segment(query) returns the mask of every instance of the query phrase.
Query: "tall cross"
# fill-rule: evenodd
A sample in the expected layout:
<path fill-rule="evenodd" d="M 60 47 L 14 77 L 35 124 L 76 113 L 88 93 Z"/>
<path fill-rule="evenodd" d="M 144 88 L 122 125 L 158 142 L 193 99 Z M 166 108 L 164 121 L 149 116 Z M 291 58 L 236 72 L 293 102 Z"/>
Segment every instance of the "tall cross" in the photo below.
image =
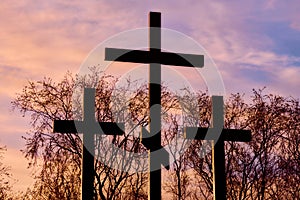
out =
<path fill-rule="evenodd" d="M 150 125 L 150 133 L 145 129 L 142 130 L 142 143 L 149 151 L 149 169 L 150 171 L 149 176 L 148 199 L 151 200 L 161 200 L 161 163 L 166 167 L 169 165 L 169 159 L 168 154 L 161 145 L 161 64 L 166 65 L 196 67 L 203 67 L 204 63 L 204 55 L 199 55 L 178 53 L 162 52 L 161 49 L 161 13 L 155 12 L 150 12 L 149 17 L 149 51 L 124 49 L 106 48 L 105 51 L 105 60 L 114 61 L 138 63 L 150 64 L 149 69 L 149 91 Z"/>
<path fill-rule="evenodd" d="M 225 129 L 223 129 L 224 121 L 224 104 L 222 96 L 212 96 L 212 119 L 213 125 L 209 128 L 187 127 L 185 129 L 185 134 L 186 138 L 190 139 L 203 140 L 212 140 L 212 155 L 213 177 L 213 186 L 214 200 L 226 200 L 226 183 L 225 164 L 225 160 L 224 141 L 248 142 L 251 141 L 251 134 L 250 130 Z"/>
<path fill-rule="evenodd" d="M 82 165 L 82 187 L 81 196 L 82 200 L 92 200 L 94 196 L 94 161 L 94 151 L 95 147 L 94 140 L 94 134 L 118 135 L 122 135 L 124 132 L 124 123 L 102 122 L 97 122 L 95 119 L 95 88 L 84 88 L 84 100 L 83 107 L 84 105 L 83 116 L 83 121 L 67 120 L 54 120 L 53 132 L 60 133 L 83 133 L 83 140 Z"/>

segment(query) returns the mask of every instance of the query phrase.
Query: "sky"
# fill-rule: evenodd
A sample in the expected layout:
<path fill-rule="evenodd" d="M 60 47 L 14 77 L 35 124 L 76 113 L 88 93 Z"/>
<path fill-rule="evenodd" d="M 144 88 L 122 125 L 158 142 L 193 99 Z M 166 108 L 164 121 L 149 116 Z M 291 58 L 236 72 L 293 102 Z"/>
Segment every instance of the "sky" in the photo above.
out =
<path fill-rule="evenodd" d="M 31 170 L 27 169 L 27 163 L 20 150 L 24 148 L 24 141 L 21 137 L 30 129 L 29 123 L 30 119 L 11 109 L 11 100 L 19 93 L 29 80 L 41 80 L 45 75 L 59 81 L 68 70 L 75 74 L 79 71 L 80 66 L 91 50 L 111 36 L 128 30 L 148 27 L 148 12 L 153 11 L 162 12 L 162 27 L 178 31 L 192 38 L 205 48 L 215 63 L 223 79 L 227 94 L 238 92 L 250 94 L 253 88 L 258 89 L 267 86 L 266 91 L 285 96 L 292 96 L 299 100 L 300 72 L 300 1 L 292 0 L 283 1 L 277 0 L 213 1 L 203 0 L 187 0 L 183 1 L 173 0 L 150 1 L 140 0 L 111 0 L 63 1 L 59 0 L 47 1 L 13 0 L 0 3 L 0 102 L 0 146 L 7 146 L 3 162 L 11 167 L 14 179 L 18 180 L 14 185 L 14 190 L 23 190 L 32 185 Z M 189 81 L 197 83 L 192 77 Z"/>

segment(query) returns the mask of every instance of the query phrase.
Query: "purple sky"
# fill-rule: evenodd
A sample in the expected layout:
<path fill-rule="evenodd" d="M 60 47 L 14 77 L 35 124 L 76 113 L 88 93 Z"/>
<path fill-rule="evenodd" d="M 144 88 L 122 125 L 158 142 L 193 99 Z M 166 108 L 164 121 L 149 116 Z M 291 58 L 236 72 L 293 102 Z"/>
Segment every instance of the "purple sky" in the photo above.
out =
<path fill-rule="evenodd" d="M 300 4 L 297 0 L 291 1 L 268 0 L 264 1 L 253 0 L 243 1 L 200 1 L 196 0 L 176 1 L 107 0 L 73 1 L 20 1 L 15 0 L 0 3 L 0 38 L 1 42 L 0 55 L 0 71 L 1 75 L 0 84 L 0 110 L 1 129 L 0 146 L 6 145 L 8 149 L 5 155 L 5 162 L 12 167 L 15 178 L 20 180 L 14 185 L 15 189 L 23 189 L 31 184 L 30 173 L 26 168 L 26 163 L 19 150 L 23 148 L 24 143 L 21 138 L 29 128 L 28 123 L 29 119 L 20 117 L 18 113 L 11 112 L 10 102 L 17 92 L 21 92 L 22 87 L 26 84 L 27 80 L 40 80 L 46 75 L 58 80 L 69 70 L 74 73 L 78 72 L 80 64 L 94 47 L 112 35 L 128 30 L 147 26 L 149 11 L 158 11 L 162 13 L 162 26 L 171 29 L 181 32 L 193 38 L 206 49 L 215 62 L 223 78 L 227 93 L 238 92 L 249 94 L 253 87 L 257 89 L 267 86 L 266 91 L 287 96 L 291 95 L 298 99 L 300 95 L 300 37 Z"/>

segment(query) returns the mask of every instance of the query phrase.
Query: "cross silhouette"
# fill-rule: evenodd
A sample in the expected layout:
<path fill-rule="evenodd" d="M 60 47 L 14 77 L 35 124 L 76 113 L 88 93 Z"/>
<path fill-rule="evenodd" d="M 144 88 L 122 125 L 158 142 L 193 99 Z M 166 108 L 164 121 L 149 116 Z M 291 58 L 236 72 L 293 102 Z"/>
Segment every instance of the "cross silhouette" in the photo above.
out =
<path fill-rule="evenodd" d="M 95 119 L 95 88 L 84 88 L 84 95 L 83 104 L 84 108 L 83 117 L 83 121 L 69 120 L 54 120 L 53 132 L 58 133 L 83 133 L 83 137 L 82 168 L 82 187 L 81 196 L 82 200 L 92 200 L 94 196 L 94 161 L 94 151 L 95 147 L 94 140 L 94 134 L 116 135 L 120 135 L 124 134 L 124 123 L 102 122 L 97 122 Z"/>
<path fill-rule="evenodd" d="M 150 132 L 143 128 L 141 136 L 142 143 L 149 151 L 149 176 L 148 199 L 151 200 L 161 200 L 161 163 L 168 169 L 169 161 L 169 157 L 168 152 L 165 151 L 161 144 L 161 64 L 166 65 L 193 67 L 203 67 L 204 63 L 204 55 L 199 55 L 178 53 L 164 52 L 161 51 L 161 13 L 155 12 L 150 12 L 149 17 L 149 51 L 124 49 L 106 48 L 105 51 L 105 60 L 112 61 L 139 63 L 149 64 L 149 97 L 150 119 L 149 126 L 150 128 Z"/>
<path fill-rule="evenodd" d="M 185 129 L 185 136 L 187 139 L 206 140 L 212 140 L 212 155 L 213 177 L 213 184 L 214 200 L 226 200 L 226 183 L 225 164 L 225 160 L 224 141 L 248 142 L 251 141 L 251 134 L 250 130 L 225 129 L 223 129 L 224 123 L 224 104 L 222 96 L 212 96 L 212 119 L 213 125 L 209 128 L 187 127 Z"/>

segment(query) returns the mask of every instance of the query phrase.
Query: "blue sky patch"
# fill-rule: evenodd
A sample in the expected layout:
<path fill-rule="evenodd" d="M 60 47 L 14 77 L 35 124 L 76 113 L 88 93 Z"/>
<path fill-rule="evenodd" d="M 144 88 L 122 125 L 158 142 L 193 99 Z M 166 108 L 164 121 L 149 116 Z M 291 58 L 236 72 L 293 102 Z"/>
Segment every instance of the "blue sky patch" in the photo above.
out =
<path fill-rule="evenodd" d="M 243 77 L 256 82 L 259 83 L 265 83 L 271 80 L 271 74 L 265 71 L 261 70 L 257 70 L 257 68 L 252 69 L 250 68 L 242 68 L 241 70 L 240 68 L 240 73 Z"/>
<path fill-rule="evenodd" d="M 286 21 L 282 22 L 273 22 L 263 23 L 262 26 L 264 30 L 261 31 L 265 34 L 273 41 L 274 45 L 272 48 L 273 51 L 279 54 L 288 55 L 298 57 L 300 57 L 300 32 L 296 30 L 291 28 L 289 23 Z"/>

